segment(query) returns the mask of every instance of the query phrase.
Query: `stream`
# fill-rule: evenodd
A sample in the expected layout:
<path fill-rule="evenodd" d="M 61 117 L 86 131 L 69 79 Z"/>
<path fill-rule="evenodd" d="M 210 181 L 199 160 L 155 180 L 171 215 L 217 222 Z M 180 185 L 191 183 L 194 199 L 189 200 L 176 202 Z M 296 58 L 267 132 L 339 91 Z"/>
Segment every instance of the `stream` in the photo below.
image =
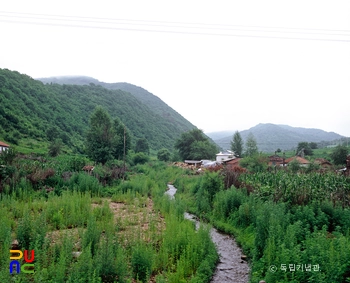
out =
<path fill-rule="evenodd" d="M 220 232 L 214 228 L 211 228 L 210 235 L 212 240 L 215 244 L 217 248 L 219 255 L 219 262 L 217 266 L 214 274 L 212 278 L 211 283 L 224 283 L 228 282 L 243 283 L 247 283 L 249 280 L 249 273 L 250 269 L 247 262 L 241 258 L 243 255 L 242 251 L 235 241 L 230 235 L 224 234 Z M 168 189 L 165 193 L 173 200 L 175 198 L 175 194 L 177 190 L 173 185 L 168 184 Z M 196 216 L 189 213 L 185 212 L 184 217 L 196 223 L 196 228 L 200 227 L 200 222 L 198 221 Z"/>

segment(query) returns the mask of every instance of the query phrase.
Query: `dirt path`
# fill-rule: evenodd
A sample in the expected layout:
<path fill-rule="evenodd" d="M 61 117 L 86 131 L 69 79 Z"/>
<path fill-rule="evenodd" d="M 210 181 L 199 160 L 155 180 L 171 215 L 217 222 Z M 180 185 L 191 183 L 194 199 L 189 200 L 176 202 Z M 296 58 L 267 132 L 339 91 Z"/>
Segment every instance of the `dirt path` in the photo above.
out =
<path fill-rule="evenodd" d="M 234 239 L 230 236 L 219 232 L 213 227 L 210 232 L 212 240 L 216 245 L 219 255 L 219 262 L 217 266 L 213 277 L 210 283 L 227 283 L 231 282 L 240 283 L 247 283 L 249 280 L 249 274 L 250 270 L 249 266 L 247 262 L 241 258 L 243 255 L 242 251 L 239 247 Z M 188 219 L 196 222 L 196 227 L 199 227 L 200 223 L 193 214 L 185 213 L 184 217 Z M 171 197 L 169 198 L 173 198 L 176 192 L 176 188 L 172 185 L 168 185 L 169 190 L 165 192 Z"/>

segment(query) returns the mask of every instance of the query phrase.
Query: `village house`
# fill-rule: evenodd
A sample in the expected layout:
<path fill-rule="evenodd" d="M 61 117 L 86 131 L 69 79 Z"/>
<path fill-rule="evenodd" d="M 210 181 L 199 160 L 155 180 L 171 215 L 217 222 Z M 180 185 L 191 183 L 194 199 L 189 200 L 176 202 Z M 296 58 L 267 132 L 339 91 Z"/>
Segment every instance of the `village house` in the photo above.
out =
<path fill-rule="evenodd" d="M 268 166 L 284 166 L 285 164 L 285 160 L 284 158 L 279 156 L 280 155 L 271 155 L 273 156 L 269 156 L 268 159 L 269 159 Z"/>
<path fill-rule="evenodd" d="M 320 165 L 323 168 L 330 168 L 332 167 L 332 163 L 327 160 L 323 158 L 316 158 L 315 161 L 315 163 Z"/>
<path fill-rule="evenodd" d="M 235 158 L 234 154 L 235 153 L 229 150 L 228 150 L 224 152 L 218 152 L 220 153 L 216 154 L 216 161 L 218 162 L 222 162 L 222 161 Z"/>
<path fill-rule="evenodd" d="M 9 149 L 10 146 L 7 144 L 1 141 L 0 142 L 0 153 Z"/>
<path fill-rule="evenodd" d="M 299 162 L 300 166 L 305 167 L 309 166 L 310 162 L 306 159 L 299 156 L 293 156 L 295 157 L 291 157 L 285 160 L 285 162 L 287 165 L 291 162 L 295 160 L 297 160 Z"/>

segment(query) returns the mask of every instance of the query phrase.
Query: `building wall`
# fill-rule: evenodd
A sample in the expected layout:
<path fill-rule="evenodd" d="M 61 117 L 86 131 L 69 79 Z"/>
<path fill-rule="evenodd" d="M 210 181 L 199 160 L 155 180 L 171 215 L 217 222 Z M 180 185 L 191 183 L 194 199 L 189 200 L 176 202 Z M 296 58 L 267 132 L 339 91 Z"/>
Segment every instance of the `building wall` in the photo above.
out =
<path fill-rule="evenodd" d="M 0 152 L 4 151 L 8 149 L 8 147 L 6 147 L 0 146 Z"/>

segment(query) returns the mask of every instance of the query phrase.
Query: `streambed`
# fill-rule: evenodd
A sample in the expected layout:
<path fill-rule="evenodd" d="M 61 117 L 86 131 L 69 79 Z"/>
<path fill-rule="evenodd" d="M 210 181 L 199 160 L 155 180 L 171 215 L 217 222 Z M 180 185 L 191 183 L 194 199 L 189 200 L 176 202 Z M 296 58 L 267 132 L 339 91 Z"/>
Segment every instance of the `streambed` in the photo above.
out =
<path fill-rule="evenodd" d="M 216 268 L 216 270 L 210 283 L 224 283 L 228 282 L 243 283 L 247 283 L 249 280 L 249 273 L 250 269 L 247 262 L 241 258 L 243 255 L 242 251 L 239 247 L 234 239 L 230 236 L 222 233 L 218 231 L 213 227 L 210 232 L 211 238 L 215 244 L 217 248 L 219 255 L 219 262 Z M 173 199 L 177 189 L 172 185 L 168 184 L 168 189 L 165 193 L 172 199 Z M 189 213 L 185 212 L 184 216 L 185 218 L 195 222 L 198 229 L 200 223 L 195 216 Z"/>

